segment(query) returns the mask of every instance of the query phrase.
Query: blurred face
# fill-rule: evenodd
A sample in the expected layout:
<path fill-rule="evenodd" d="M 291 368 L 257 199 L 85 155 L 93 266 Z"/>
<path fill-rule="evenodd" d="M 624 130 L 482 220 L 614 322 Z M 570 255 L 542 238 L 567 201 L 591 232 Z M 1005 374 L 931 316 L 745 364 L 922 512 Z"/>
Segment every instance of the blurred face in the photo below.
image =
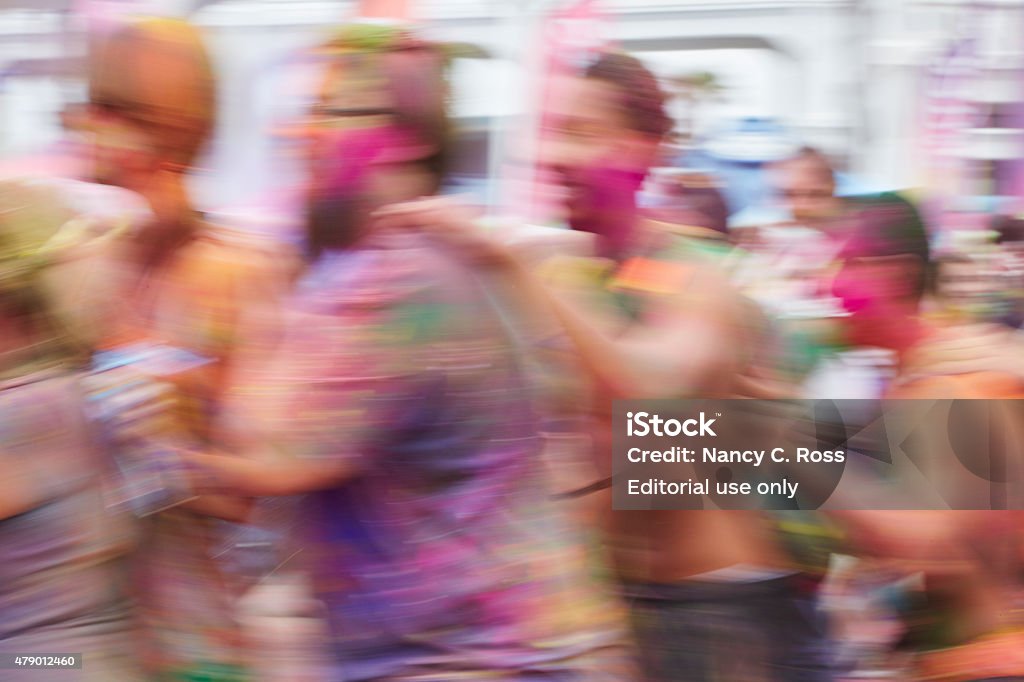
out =
<path fill-rule="evenodd" d="M 916 310 L 914 269 L 922 266 L 919 260 L 911 256 L 895 256 L 873 257 L 847 256 L 840 263 L 831 285 L 833 295 L 838 298 L 849 316 L 844 318 L 844 330 L 848 343 L 855 346 L 867 346 L 898 349 L 905 337 L 909 323 Z"/>
<path fill-rule="evenodd" d="M 340 249 L 353 243 L 362 232 L 365 219 L 371 211 L 389 204 L 405 201 L 432 193 L 433 178 L 421 163 L 435 152 L 434 148 L 420 141 L 416 135 L 398 125 L 396 111 L 401 106 L 393 95 L 385 64 L 393 55 L 354 54 L 330 61 L 320 87 L 318 96 L 303 126 L 305 157 L 308 167 L 308 229 L 311 243 Z"/>
<path fill-rule="evenodd" d="M 206 51 L 198 31 L 186 22 L 155 18 L 131 24 L 109 36 L 102 36 L 95 45 L 89 63 L 90 102 L 87 125 L 94 138 L 90 153 L 94 178 L 98 181 L 137 190 L 153 190 L 146 184 L 156 172 L 167 167 L 176 170 L 191 164 L 208 136 L 215 116 L 215 84 Z"/>
<path fill-rule="evenodd" d="M 93 181 L 139 191 L 161 163 L 157 142 L 151 130 L 133 118 L 129 109 L 113 103 L 103 102 L 90 103 L 86 120 L 89 133 L 85 150 L 88 171 Z"/>
<path fill-rule="evenodd" d="M 794 219 L 810 226 L 833 217 L 837 212 L 837 200 L 834 195 L 835 188 L 833 183 L 817 164 L 800 159 L 787 162 L 780 168 L 776 177 L 777 189 L 782 200 Z"/>
<path fill-rule="evenodd" d="M 945 262 L 939 267 L 936 285 L 938 294 L 944 303 L 955 307 L 966 308 L 977 302 L 991 292 L 992 286 L 980 263 L 972 262 Z"/>
<path fill-rule="evenodd" d="M 598 80 L 575 77 L 566 77 L 557 83 L 545 114 L 545 126 L 540 149 L 540 165 L 546 181 L 556 187 L 556 198 L 564 217 L 573 228 L 607 235 L 611 231 L 628 227 L 614 225 L 616 217 L 635 207 L 635 196 L 649 168 L 656 161 L 660 140 L 631 129 L 618 86 Z"/>
<path fill-rule="evenodd" d="M 357 54 L 334 59 L 328 65 L 306 125 L 305 156 L 309 166 L 310 189 L 314 195 L 357 192 L 374 207 L 412 198 L 429 192 L 429 178 L 424 178 L 419 162 L 431 155 L 434 150 L 397 126 L 395 113 L 399 106 L 391 87 L 387 67 L 395 68 L 395 54 Z"/>
<path fill-rule="evenodd" d="M 382 65 L 378 56 L 356 54 L 329 62 L 321 80 L 316 98 L 306 121 L 305 156 L 310 165 L 310 180 L 314 183 L 323 180 L 322 171 L 335 161 L 336 152 L 344 138 L 354 136 L 364 131 L 390 125 L 394 105 L 383 83 Z"/>

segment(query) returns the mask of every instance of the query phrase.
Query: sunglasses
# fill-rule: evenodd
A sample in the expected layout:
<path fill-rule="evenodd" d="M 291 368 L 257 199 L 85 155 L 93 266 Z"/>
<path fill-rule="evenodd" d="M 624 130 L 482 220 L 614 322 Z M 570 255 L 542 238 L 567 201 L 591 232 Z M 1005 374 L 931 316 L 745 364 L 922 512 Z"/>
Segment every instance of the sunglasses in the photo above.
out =
<path fill-rule="evenodd" d="M 160 126 L 156 121 L 160 120 L 159 110 L 153 107 L 149 107 L 135 102 L 125 102 L 110 98 L 95 98 L 90 100 L 84 108 L 85 119 L 93 118 L 114 119 L 137 126 L 149 128 Z"/>

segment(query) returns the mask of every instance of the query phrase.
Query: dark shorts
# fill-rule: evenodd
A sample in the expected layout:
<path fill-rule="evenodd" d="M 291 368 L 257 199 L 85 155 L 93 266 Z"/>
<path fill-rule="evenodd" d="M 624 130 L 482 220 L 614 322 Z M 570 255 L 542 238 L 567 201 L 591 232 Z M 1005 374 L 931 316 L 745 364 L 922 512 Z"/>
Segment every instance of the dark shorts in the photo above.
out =
<path fill-rule="evenodd" d="M 631 614 L 642 666 L 648 682 L 829 682 L 833 681 L 834 667 L 824 617 L 818 610 L 814 593 L 796 588 L 794 579 L 785 578 L 749 583 L 690 582 L 672 585 L 629 584 L 624 587 Z"/>
<path fill-rule="evenodd" d="M 532 665 L 512 666 L 495 664 L 492 668 L 478 667 L 453 655 L 448 662 L 437 662 L 437 651 L 419 647 L 398 645 L 370 656 L 356 658 L 342 654 L 336 656 L 336 666 L 329 682 L 643 682 L 637 667 L 633 648 L 624 643 L 600 647 L 575 655 Z"/>

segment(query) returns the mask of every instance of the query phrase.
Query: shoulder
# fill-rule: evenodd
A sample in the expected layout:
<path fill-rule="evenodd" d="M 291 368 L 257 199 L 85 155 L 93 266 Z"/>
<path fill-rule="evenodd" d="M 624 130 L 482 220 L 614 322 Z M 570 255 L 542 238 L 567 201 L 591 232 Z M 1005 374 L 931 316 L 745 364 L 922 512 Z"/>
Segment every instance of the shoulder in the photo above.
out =
<path fill-rule="evenodd" d="M 407 303 L 421 303 L 472 299 L 480 288 L 471 272 L 447 251 L 426 239 L 397 236 L 377 240 L 350 250 L 326 253 L 308 268 L 298 287 L 300 295 L 332 305 L 361 309 L 381 308 Z"/>
<path fill-rule="evenodd" d="M 241 227 L 203 219 L 194 244 L 196 252 L 200 254 L 232 260 L 241 263 L 258 263 L 266 261 L 277 261 L 298 256 L 298 251 L 294 245 L 282 239 Z"/>
<path fill-rule="evenodd" d="M 451 352 L 456 347 L 474 348 L 487 347 L 504 348 L 508 341 L 500 316 L 484 289 L 471 272 L 442 249 L 431 244 L 413 241 L 333 253 L 326 254 L 311 266 L 298 285 L 287 309 L 291 334 L 306 335 L 311 328 L 365 347 L 371 342 L 380 351 L 401 349 L 404 354 L 414 349 L 434 356 Z"/>
<path fill-rule="evenodd" d="M 297 250 L 290 243 L 257 233 L 213 222 L 203 222 L 196 239 L 186 247 L 179 262 L 196 280 L 197 286 L 207 286 L 215 289 L 224 286 L 234 289 L 239 295 L 252 290 L 283 289 L 299 268 L 300 258 Z"/>

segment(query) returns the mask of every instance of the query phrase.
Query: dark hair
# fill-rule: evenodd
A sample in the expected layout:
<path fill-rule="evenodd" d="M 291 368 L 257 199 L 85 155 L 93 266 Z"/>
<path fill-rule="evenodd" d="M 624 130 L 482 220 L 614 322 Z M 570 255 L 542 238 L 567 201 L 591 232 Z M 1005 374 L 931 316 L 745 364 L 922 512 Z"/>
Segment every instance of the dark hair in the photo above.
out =
<path fill-rule="evenodd" d="M 721 192 L 711 184 L 691 183 L 684 180 L 670 187 L 668 199 L 656 206 L 645 209 L 644 214 L 653 220 L 673 225 L 675 229 L 684 228 L 700 228 L 716 234 L 703 236 L 728 237 L 728 225 L 729 211 L 727 203 Z"/>
<path fill-rule="evenodd" d="M 358 215 L 363 206 L 356 195 L 341 196 L 314 196 L 306 205 L 305 216 L 306 239 L 304 256 L 309 263 L 315 261 L 328 250 L 338 250 L 351 247 L 359 237 Z"/>
<path fill-rule="evenodd" d="M 683 185 L 682 194 L 691 209 L 704 218 L 701 226 L 724 234 L 728 234 L 729 207 L 723 195 L 717 188 L 710 186 L 689 186 Z"/>
<path fill-rule="evenodd" d="M 616 86 L 622 92 L 622 102 L 630 127 L 635 131 L 660 138 L 664 137 L 674 128 L 674 122 L 665 109 L 667 97 L 653 74 L 639 59 L 627 54 L 616 52 L 607 52 L 600 55 L 596 61 L 588 67 L 584 73 L 585 78 L 599 80 Z"/>
<path fill-rule="evenodd" d="M 448 109 L 448 91 L 446 73 L 446 57 L 441 50 L 430 44 L 423 44 L 398 50 L 391 53 L 388 68 L 389 86 L 396 105 L 395 117 L 397 124 L 413 132 L 421 140 L 435 149 L 434 153 L 421 162 L 429 171 L 434 181 L 434 191 L 440 188 L 449 165 L 452 134 Z"/>
<path fill-rule="evenodd" d="M 996 243 L 1000 244 L 1024 242 L 1024 218 L 1020 217 L 1014 217 L 1003 215 L 998 215 L 993 218 L 992 223 L 992 228 L 996 233 Z"/>
<path fill-rule="evenodd" d="M 913 256 L 921 260 L 921 267 L 913 269 L 915 279 L 913 283 L 912 296 L 919 300 L 931 286 L 933 267 L 927 230 L 915 206 L 904 198 L 894 194 L 885 194 L 880 196 L 850 199 L 851 203 L 861 205 L 857 213 L 855 230 L 844 252 L 844 258 L 871 257 Z"/>

